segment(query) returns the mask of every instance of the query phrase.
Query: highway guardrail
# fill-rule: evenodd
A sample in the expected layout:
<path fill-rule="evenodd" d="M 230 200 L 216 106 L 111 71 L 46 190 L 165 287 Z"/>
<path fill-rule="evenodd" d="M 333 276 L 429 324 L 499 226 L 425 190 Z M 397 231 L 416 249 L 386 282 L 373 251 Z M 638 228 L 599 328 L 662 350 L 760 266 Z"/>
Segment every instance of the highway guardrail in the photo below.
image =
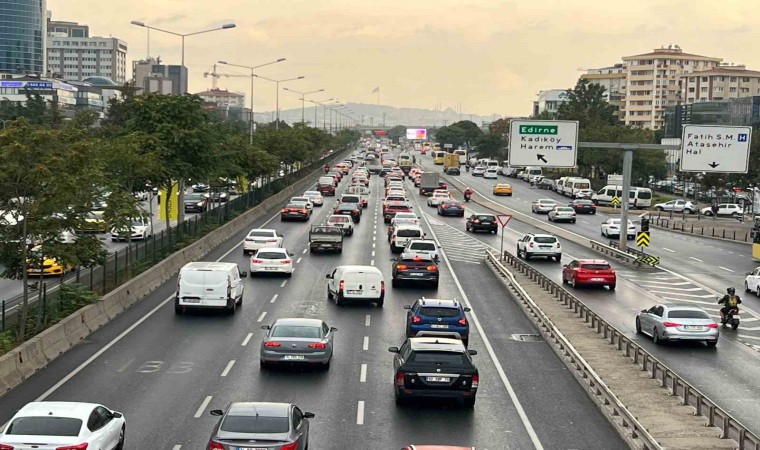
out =
<path fill-rule="evenodd" d="M 732 439 L 738 443 L 738 450 L 760 450 L 760 438 L 672 370 L 619 330 L 607 322 L 584 303 L 545 275 L 508 252 L 504 252 L 501 259 L 488 251 L 486 258 L 492 267 L 504 276 L 512 278 L 505 265 L 508 265 L 520 272 L 553 296 L 567 308 L 573 311 L 577 318 L 584 321 L 590 329 L 601 335 L 607 342 L 621 352 L 643 371 L 647 372 L 649 378 L 658 381 L 660 386 L 668 390 L 669 395 L 678 397 L 681 405 L 694 407 L 694 414 L 706 418 L 707 426 L 719 428 L 721 439 Z M 637 429 L 631 429 L 638 436 L 646 436 Z M 602 391 L 601 384 L 593 392 Z M 544 319 L 548 325 L 549 321 L 544 315 Z M 628 413 L 622 409 L 620 413 Z M 630 421 L 629 427 L 635 423 Z"/>

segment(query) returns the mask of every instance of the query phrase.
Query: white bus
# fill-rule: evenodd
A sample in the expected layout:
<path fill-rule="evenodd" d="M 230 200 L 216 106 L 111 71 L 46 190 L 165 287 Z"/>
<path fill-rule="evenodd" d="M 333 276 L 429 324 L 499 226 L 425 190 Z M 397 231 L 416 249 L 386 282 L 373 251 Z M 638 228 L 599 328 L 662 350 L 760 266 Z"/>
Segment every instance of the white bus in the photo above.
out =
<path fill-rule="evenodd" d="M 467 154 L 467 150 L 465 149 L 457 149 L 453 151 L 453 153 L 459 155 L 459 159 L 460 165 L 464 165 L 467 164 L 468 159 Z"/>

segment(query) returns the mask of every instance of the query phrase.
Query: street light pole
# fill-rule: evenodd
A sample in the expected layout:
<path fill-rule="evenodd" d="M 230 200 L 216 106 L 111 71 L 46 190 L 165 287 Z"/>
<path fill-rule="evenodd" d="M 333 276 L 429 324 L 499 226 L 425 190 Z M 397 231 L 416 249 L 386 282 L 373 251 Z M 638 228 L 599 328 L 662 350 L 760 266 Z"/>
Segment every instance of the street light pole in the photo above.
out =
<path fill-rule="evenodd" d="M 274 82 L 276 86 L 276 130 L 279 130 L 279 123 L 280 119 L 279 110 L 279 84 L 285 82 L 303 79 L 306 77 L 302 76 L 292 78 L 284 79 L 277 80 L 268 78 L 258 75 L 253 75 L 257 78 L 260 78 L 270 82 Z"/>
<path fill-rule="evenodd" d="M 317 112 L 318 106 L 325 103 L 326 102 L 334 100 L 333 98 L 332 98 L 320 101 L 312 101 L 310 100 L 311 103 L 314 103 L 314 109 L 315 107 L 314 114 L 314 128 L 318 128 L 317 117 Z"/>
<path fill-rule="evenodd" d="M 302 125 L 305 125 L 305 96 L 311 94 L 321 92 L 322 92 L 326 89 L 322 89 L 306 92 L 301 92 L 286 88 L 282 89 L 291 92 L 296 93 L 301 95 L 302 105 Z"/>

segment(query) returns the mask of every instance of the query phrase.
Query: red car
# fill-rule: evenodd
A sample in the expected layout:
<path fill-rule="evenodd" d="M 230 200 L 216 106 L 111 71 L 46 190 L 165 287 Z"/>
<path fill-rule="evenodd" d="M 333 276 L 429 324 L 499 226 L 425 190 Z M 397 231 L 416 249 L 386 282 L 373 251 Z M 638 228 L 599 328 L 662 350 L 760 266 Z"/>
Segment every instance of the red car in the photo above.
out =
<path fill-rule="evenodd" d="M 335 186 L 331 185 L 321 184 L 319 184 L 316 190 L 322 194 L 324 196 L 334 196 L 336 195 Z"/>
<path fill-rule="evenodd" d="M 568 264 L 563 266 L 563 271 L 562 275 L 563 283 L 568 283 L 575 288 L 582 285 L 606 285 L 610 290 L 614 290 L 616 286 L 616 273 L 606 260 L 583 259 L 582 260 L 574 260 Z"/>
<path fill-rule="evenodd" d="M 383 209 L 383 213 L 384 223 L 386 224 L 390 223 L 391 219 L 399 212 L 413 212 L 412 206 L 405 202 L 397 201 L 389 201 L 384 204 Z"/>

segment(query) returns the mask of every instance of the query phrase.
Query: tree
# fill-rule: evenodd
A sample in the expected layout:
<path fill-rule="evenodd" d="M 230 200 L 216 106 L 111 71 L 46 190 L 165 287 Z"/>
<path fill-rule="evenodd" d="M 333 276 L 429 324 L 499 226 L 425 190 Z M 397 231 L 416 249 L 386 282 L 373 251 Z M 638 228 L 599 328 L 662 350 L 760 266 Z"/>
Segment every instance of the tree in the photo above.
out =
<path fill-rule="evenodd" d="M 504 152 L 506 148 L 506 142 L 505 137 L 498 133 L 489 133 L 481 135 L 476 144 L 475 151 L 477 151 L 478 157 L 485 158 L 499 158 L 506 159 Z"/>
<path fill-rule="evenodd" d="M 393 141 L 397 143 L 399 138 L 406 137 L 406 126 L 400 125 L 393 127 L 387 131 L 387 137 Z"/>
<path fill-rule="evenodd" d="M 561 120 L 575 120 L 579 121 L 580 128 L 584 128 L 590 125 L 613 125 L 618 124 L 618 120 L 615 108 L 608 103 L 604 96 L 605 88 L 597 83 L 591 83 L 585 79 L 580 79 L 574 88 L 567 91 L 567 101 L 561 104 L 559 107 L 557 118 Z"/>
<path fill-rule="evenodd" d="M 503 119 L 498 119 L 490 124 L 489 125 L 489 133 L 497 134 L 505 137 L 508 136 L 510 127 L 510 120 L 501 118 Z"/>

